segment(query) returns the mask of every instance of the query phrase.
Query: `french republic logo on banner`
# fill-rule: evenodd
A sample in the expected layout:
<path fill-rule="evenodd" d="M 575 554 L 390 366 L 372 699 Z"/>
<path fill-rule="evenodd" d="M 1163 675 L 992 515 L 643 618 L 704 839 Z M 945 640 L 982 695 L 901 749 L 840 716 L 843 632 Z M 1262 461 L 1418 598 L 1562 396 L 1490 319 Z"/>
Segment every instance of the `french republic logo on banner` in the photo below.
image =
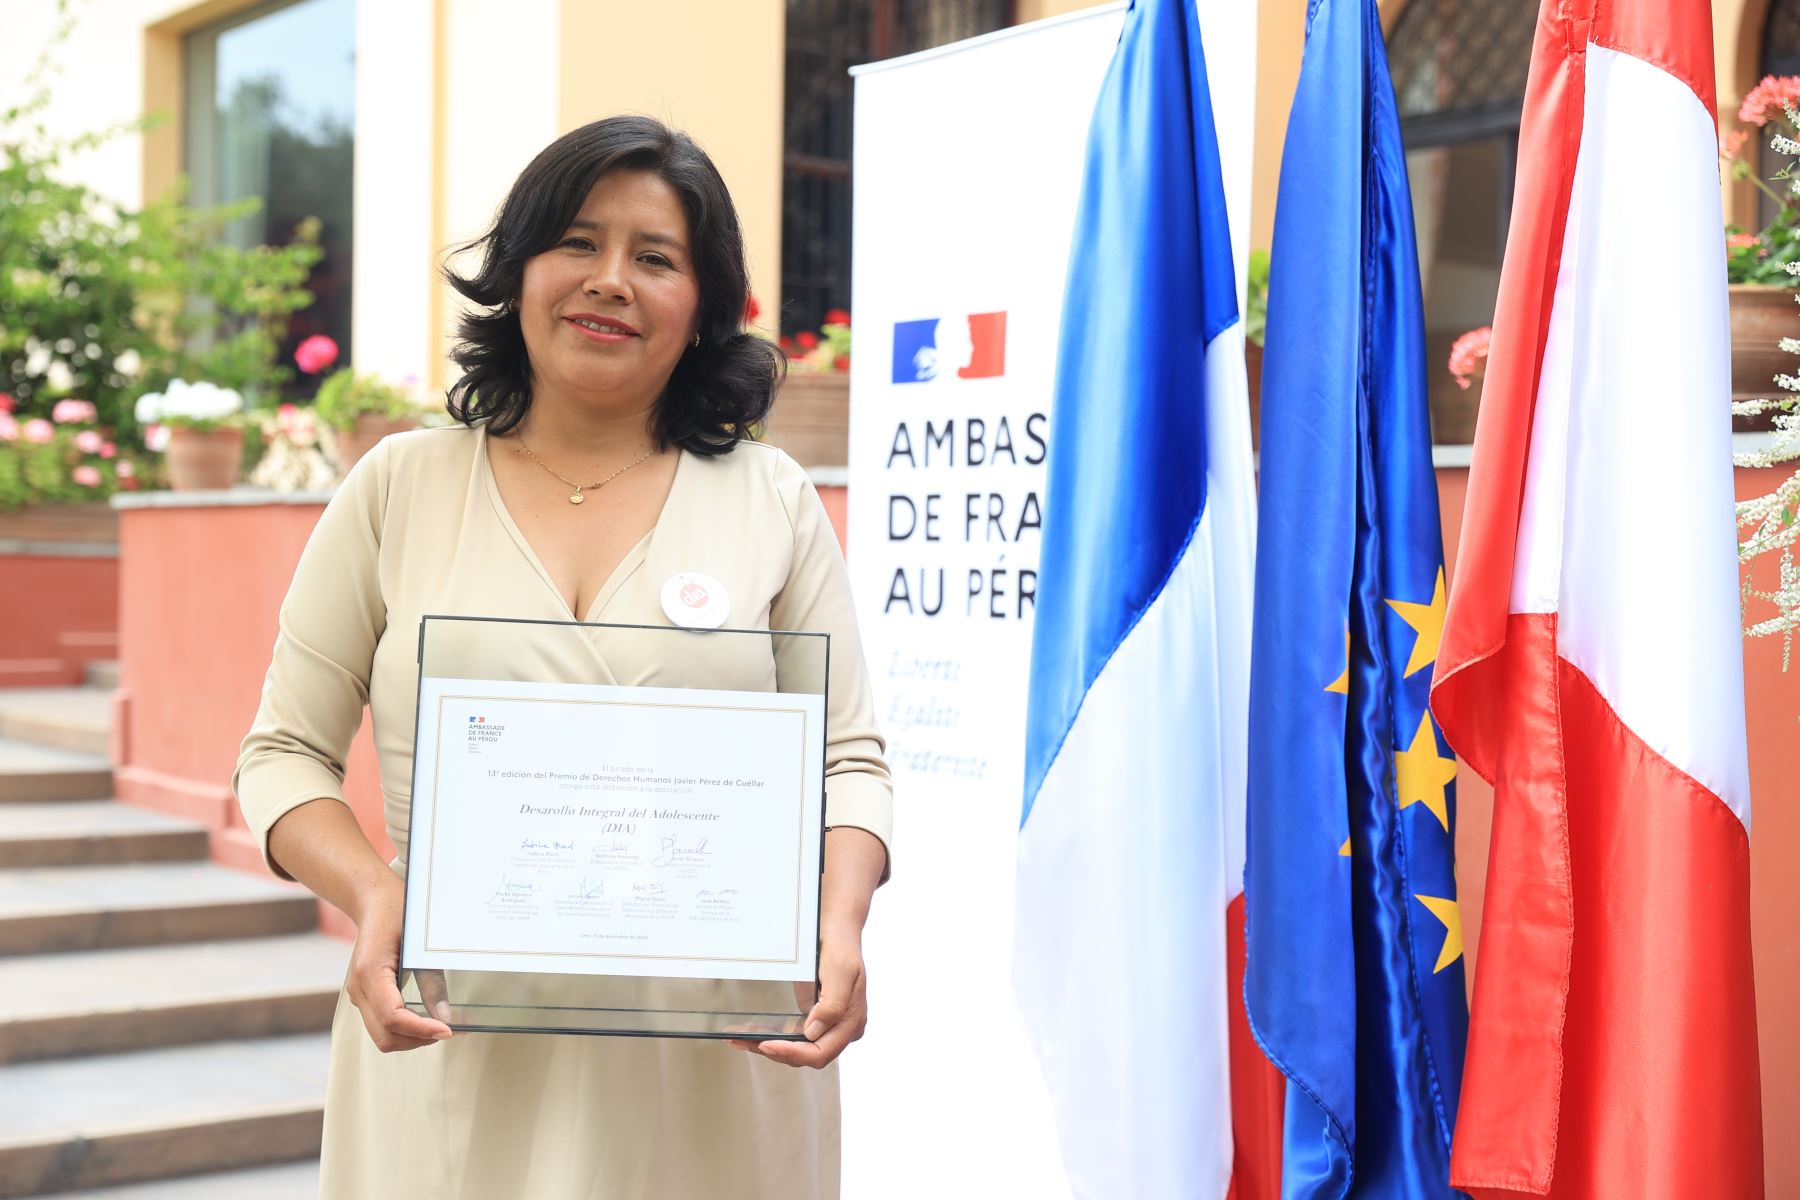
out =
<path fill-rule="evenodd" d="M 892 382 L 896 384 L 925 382 L 952 377 L 964 379 L 1000 377 L 1005 370 L 1006 311 L 895 322 L 894 330 Z"/>

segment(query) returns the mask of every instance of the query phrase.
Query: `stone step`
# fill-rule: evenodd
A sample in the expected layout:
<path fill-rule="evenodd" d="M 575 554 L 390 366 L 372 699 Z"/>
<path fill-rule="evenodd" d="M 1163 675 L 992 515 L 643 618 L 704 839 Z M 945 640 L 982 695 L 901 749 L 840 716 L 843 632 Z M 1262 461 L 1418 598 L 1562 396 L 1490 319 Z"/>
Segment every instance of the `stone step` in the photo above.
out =
<path fill-rule="evenodd" d="M 0 955 L 45 953 L 180 942 L 263 937 L 316 930 L 318 902 L 303 888 L 205 863 L 176 863 L 117 866 L 0 870 Z"/>
<path fill-rule="evenodd" d="M 19 1197 L 296 1161 L 319 1153 L 330 1037 L 315 1034 L 222 1042 L 71 1059 L 0 1066 L 0 1197 Z"/>
<path fill-rule="evenodd" d="M 208 854 L 208 830 L 204 824 L 110 801 L 98 800 L 8 804 L 0 807 L 0 868 L 69 866 L 204 860 Z"/>
<path fill-rule="evenodd" d="M 84 674 L 84 682 L 87 687 L 109 691 L 117 689 L 120 685 L 120 666 L 117 660 L 96 660 L 86 663 Z"/>
<path fill-rule="evenodd" d="M 318 1200 L 321 1168 L 315 1159 L 281 1165 L 215 1173 L 74 1192 L 61 1192 L 43 1200 Z"/>
<path fill-rule="evenodd" d="M 57 1057 L 110 1053 L 172 1045 L 328 1030 L 348 960 L 349 943 L 315 933 L 271 938 L 0 958 L 0 1064 Z"/>
<path fill-rule="evenodd" d="M 0 689 L 0 738 L 22 741 L 104 757 L 110 753 L 111 693 L 101 689 L 82 687 L 64 688 L 24 688 Z"/>
<path fill-rule="evenodd" d="M 104 757 L 0 738 L 0 804 L 20 801 L 35 802 L 74 799 L 101 799 L 112 795 L 113 781 L 110 762 Z"/>

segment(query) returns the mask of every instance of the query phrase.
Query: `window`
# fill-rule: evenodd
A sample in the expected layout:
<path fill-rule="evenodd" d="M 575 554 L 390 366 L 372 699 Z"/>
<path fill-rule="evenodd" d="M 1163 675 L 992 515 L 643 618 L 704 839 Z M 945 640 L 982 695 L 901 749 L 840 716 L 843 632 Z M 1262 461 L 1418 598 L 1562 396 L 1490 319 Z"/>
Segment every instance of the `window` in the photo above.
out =
<path fill-rule="evenodd" d="M 787 8 L 781 332 L 818 329 L 825 311 L 850 305 L 852 84 L 847 70 L 854 65 L 927 49 L 1009 26 L 1015 18 L 1011 0 L 789 0 Z"/>
<path fill-rule="evenodd" d="M 1442 445 L 1473 442 L 1477 392 L 1460 390 L 1445 368 L 1451 344 L 1463 331 L 1492 323 L 1515 174 L 1519 125 L 1537 17 L 1536 0 L 1413 0 L 1403 11 L 1389 40 L 1389 60 L 1406 148 L 1424 300 L 1428 390 L 1434 441 Z"/>
<path fill-rule="evenodd" d="M 228 235 L 241 245 L 287 242 L 305 217 L 318 218 L 323 256 L 307 281 L 314 303 L 292 316 L 282 355 L 287 361 L 300 339 L 325 333 L 338 343 L 345 363 L 350 353 L 355 0 L 302 0 L 296 3 L 263 5 L 187 37 L 185 48 L 185 165 L 194 204 L 230 203 L 253 195 L 263 200 L 261 210 L 234 225 Z"/>

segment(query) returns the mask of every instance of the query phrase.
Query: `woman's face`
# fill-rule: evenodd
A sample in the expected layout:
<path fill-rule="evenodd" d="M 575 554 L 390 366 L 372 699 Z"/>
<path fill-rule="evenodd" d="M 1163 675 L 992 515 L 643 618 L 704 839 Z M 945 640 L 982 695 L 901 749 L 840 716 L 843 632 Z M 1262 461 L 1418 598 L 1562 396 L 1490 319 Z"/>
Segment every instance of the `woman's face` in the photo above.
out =
<path fill-rule="evenodd" d="M 557 245 L 525 262 L 518 311 L 537 393 L 549 391 L 604 411 L 617 412 L 654 405 L 698 327 L 700 295 L 685 213 L 677 193 L 662 177 L 647 171 L 621 169 L 599 178 Z"/>

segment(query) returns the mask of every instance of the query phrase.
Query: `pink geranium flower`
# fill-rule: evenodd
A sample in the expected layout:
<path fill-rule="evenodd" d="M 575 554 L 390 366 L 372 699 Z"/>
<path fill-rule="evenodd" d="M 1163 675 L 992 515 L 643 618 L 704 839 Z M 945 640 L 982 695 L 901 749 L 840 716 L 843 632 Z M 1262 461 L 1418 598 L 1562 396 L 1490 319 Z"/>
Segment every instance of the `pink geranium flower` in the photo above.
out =
<path fill-rule="evenodd" d="M 122 480 L 130 480 L 135 474 L 135 468 L 131 460 L 119 460 L 115 467 L 115 473 Z"/>
<path fill-rule="evenodd" d="M 58 424 L 85 423 L 96 421 L 98 416 L 96 407 L 89 401 L 77 399 L 65 399 L 58 402 L 53 408 L 51 416 L 53 421 Z"/>
<path fill-rule="evenodd" d="M 84 430 L 76 434 L 74 441 L 76 448 L 86 454 L 98 454 L 105 443 L 104 436 L 94 430 Z"/>
<path fill-rule="evenodd" d="M 1771 76 L 1764 78 L 1745 98 L 1739 112 L 1739 120 L 1749 124 L 1763 127 L 1773 120 L 1784 118 L 1786 106 L 1800 106 L 1800 76 Z"/>
<path fill-rule="evenodd" d="M 91 465 L 83 465 L 75 468 L 71 473 L 72 480 L 80 485 L 91 488 L 99 486 L 102 481 L 102 476 L 98 469 Z"/>
<path fill-rule="evenodd" d="M 1749 136 L 1748 130 L 1736 129 L 1727 133 L 1721 138 L 1720 149 L 1720 156 L 1725 159 L 1735 159 L 1742 150 Z"/>
<path fill-rule="evenodd" d="M 1453 345 L 1449 356 L 1448 367 L 1460 388 L 1467 390 L 1472 382 L 1484 376 L 1491 335 L 1491 327 L 1481 327 L 1469 331 L 1460 336 Z"/>
<path fill-rule="evenodd" d="M 117 450 L 115 443 L 108 441 L 103 441 L 97 452 L 102 459 L 113 459 L 116 455 Z"/>
<path fill-rule="evenodd" d="M 24 423 L 22 430 L 25 440 L 35 444 L 45 444 L 54 439 L 54 427 L 51 422 L 40 418 L 34 418 Z"/>
<path fill-rule="evenodd" d="M 301 341 L 294 352 L 295 364 L 306 374 L 316 374 L 335 363 L 339 354 L 339 347 L 329 336 L 313 335 Z"/>
<path fill-rule="evenodd" d="M 8 412 L 0 410 L 0 442 L 10 442 L 16 439 L 20 430 L 19 422 Z"/>
<path fill-rule="evenodd" d="M 1734 250 L 1748 248 L 1758 244 L 1758 235 L 1747 233 L 1728 234 L 1726 241 L 1728 249 Z"/>

